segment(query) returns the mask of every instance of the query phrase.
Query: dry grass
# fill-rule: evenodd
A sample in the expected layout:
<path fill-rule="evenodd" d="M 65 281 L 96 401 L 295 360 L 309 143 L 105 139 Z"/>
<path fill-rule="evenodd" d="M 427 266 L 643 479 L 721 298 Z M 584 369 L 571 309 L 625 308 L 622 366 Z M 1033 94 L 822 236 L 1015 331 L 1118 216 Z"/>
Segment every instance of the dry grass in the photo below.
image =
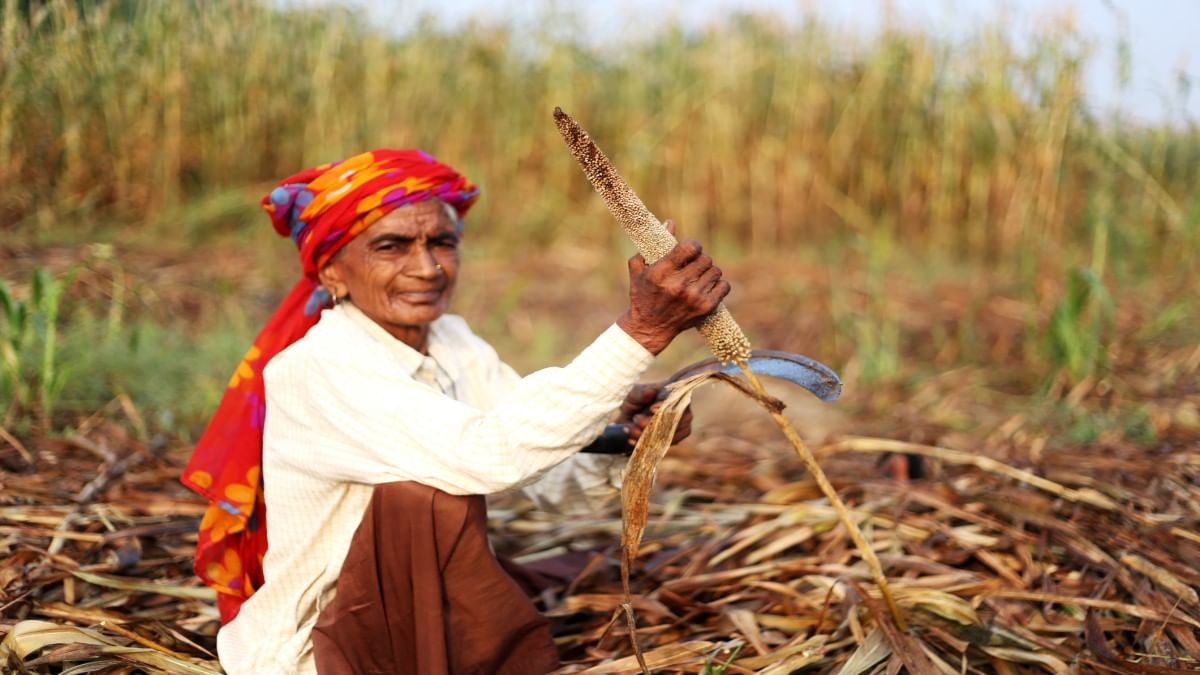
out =
<path fill-rule="evenodd" d="M 40 439 L 33 446 L 39 464 L 36 473 L 3 473 L 3 504 L 0 508 L 0 586 L 3 596 L 0 608 L 6 635 L 23 619 L 34 618 L 60 625 L 60 632 L 48 634 L 49 644 L 25 663 L 23 672 L 57 672 L 72 663 L 85 662 L 104 667 L 102 672 L 215 672 L 212 632 L 217 618 L 213 594 L 190 572 L 196 532 L 205 505 L 176 481 L 187 449 L 165 449 L 139 440 L 125 426 L 96 418 L 93 423 L 62 439 Z M 19 668 L 24 645 L 39 646 L 36 632 L 0 646 L 5 668 Z M 94 629 L 91 634 L 70 630 L 72 626 Z M 140 650 L 115 649 L 129 645 Z"/>
<path fill-rule="evenodd" d="M 669 455 L 663 465 L 655 514 L 632 576 L 648 662 L 670 670 L 701 673 L 706 663 L 734 661 L 728 672 L 787 672 L 805 665 L 815 672 L 834 672 L 850 659 L 865 666 L 925 653 L 940 672 L 1004 672 L 1012 664 L 1061 673 L 1071 666 L 1107 672 L 1154 672 L 1145 665 L 1200 669 L 1200 612 L 1195 589 L 1200 587 L 1200 455 L 1193 449 L 1161 452 L 1076 450 L 1055 452 L 1018 473 L 1003 462 L 930 446 L 897 447 L 894 441 L 860 438 L 836 440 L 819 449 L 856 520 L 868 530 L 913 630 L 909 635 L 895 632 L 885 611 L 863 586 L 871 577 L 833 511 L 777 440 L 750 441 L 721 431 L 735 421 L 724 420 L 695 443 Z M 187 449 L 152 451 L 110 424 L 75 438 L 36 444 L 45 468 L 38 474 L 6 478 L 0 535 L 6 552 L 0 572 L 6 630 L 27 618 L 92 628 L 116 644 L 132 644 L 210 666 L 215 612 L 187 568 L 201 505 L 173 481 Z M 492 513 L 500 546 L 531 561 L 572 549 L 592 550 L 597 563 L 567 591 L 545 594 L 569 672 L 579 672 L 630 652 L 624 627 L 606 627 L 622 596 L 616 573 L 616 518 L 555 521 L 510 503 Z M 872 463 L 854 454 L 887 449 L 926 454 L 932 480 L 903 485 L 873 477 Z M 106 654 L 103 646 L 47 648 L 28 664 L 33 672 L 49 672 L 70 662 L 111 660 L 113 673 L 142 653 Z M 1012 449 L 982 442 L 975 452 L 1012 454 Z M 628 672 L 637 666 L 627 662 L 587 672 Z"/>
<path fill-rule="evenodd" d="M 730 437 L 714 430 L 696 445 L 668 456 L 662 467 L 657 524 L 651 525 L 633 580 L 641 595 L 639 636 L 648 662 L 672 653 L 672 669 L 700 673 L 706 664 L 732 662 L 729 672 L 836 672 L 852 660 L 869 672 L 878 664 L 928 656 L 939 672 L 1007 672 L 1025 667 L 1054 672 L 1156 672 L 1153 667 L 1200 669 L 1200 612 L 1195 590 L 1200 582 L 1200 455 L 1192 449 L 1146 453 L 1126 448 L 1098 461 L 1096 448 L 1059 451 L 1020 471 L 989 456 L 1012 453 L 1012 448 L 980 440 L 971 454 L 929 446 L 900 448 L 925 453 L 932 479 L 905 485 L 883 480 L 859 452 L 898 448 L 889 439 L 838 439 L 819 449 L 858 522 L 869 531 L 913 630 L 907 634 L 896 632 L 881 602 L 864 588 L 871 575 L 813 481 L 786 459 L 788 451 L 780 442 L 747 443 L 744 429 Z M 637 666 L 627 659 L 623 671 L 585 668 L 630 653 L 624 628 L 605 628 L 621 596 L 610 560 L 573 587 L 587 602 L 562 601 L 575 611 L 557 610 L 569 672 L 629 672 Z M 556 551 L 565 542 L 594 542 L 603 552 L 614 525 L 604 520 L 518 527 L 523 555 L 533 559 Z"/>

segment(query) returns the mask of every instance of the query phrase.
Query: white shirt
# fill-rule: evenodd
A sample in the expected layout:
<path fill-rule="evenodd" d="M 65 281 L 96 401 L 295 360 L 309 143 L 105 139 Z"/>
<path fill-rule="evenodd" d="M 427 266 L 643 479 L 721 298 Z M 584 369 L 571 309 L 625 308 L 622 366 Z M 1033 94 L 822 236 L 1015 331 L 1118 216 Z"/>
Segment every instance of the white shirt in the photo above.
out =
<path fill-rule="evenodd" d="M 311 630 L 321 610 L 330 603 L 341 566 L 376 484 L 412 480 L 454 494 L 490 494 L 525 485 L 541 477 L 594 439 L 654 356 L 614 324 L 567 366 L 545 369 L 520 379 L 459 316 L 446 315 L 431 324 L 427 357 L 400 342 L 349 303 L 327 310 L 306 336 L 275 356 L 264 370 L 267 405 L 263 443 L 263 470 L 270 542 L 264 561 L 265 583 L 217 635 L 221 664 L 230 675 L 313 673 Z M 595 494 L 598 483 L 608 483 L 607 457 L 582 456 L 553 472 L 554 483 L 540 501 L 552 505 L 571 496 Z"/>

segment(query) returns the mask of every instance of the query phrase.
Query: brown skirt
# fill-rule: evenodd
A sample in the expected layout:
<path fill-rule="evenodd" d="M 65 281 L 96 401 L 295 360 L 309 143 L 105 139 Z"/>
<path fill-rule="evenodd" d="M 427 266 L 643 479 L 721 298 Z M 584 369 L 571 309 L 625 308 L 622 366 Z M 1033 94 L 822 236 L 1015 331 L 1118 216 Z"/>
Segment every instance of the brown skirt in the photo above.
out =
<path fill-rule="evenodd" d="M 335 600 L 321 612 L 312 634 L 317 670 L 323 675 L 543 675 L 560 665 L 548 624 L 490 551 L 486 528 L 486 503 L 483 496 L 454 496 L 418 483 L 402 482 L 379 485 L 354 536 L 336 586 Z"/>

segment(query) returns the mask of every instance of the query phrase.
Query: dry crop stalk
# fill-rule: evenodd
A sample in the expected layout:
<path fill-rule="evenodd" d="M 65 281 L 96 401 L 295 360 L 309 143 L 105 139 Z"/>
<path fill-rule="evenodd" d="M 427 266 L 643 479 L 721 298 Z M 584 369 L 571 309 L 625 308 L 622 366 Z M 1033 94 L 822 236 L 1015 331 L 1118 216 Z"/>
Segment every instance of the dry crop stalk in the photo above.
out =
<path fill-rule="evenodd" d="M 808 447 L 780 411 L 767 404 L 770 399 L 759 379 L 749 368 L 750 342 L 723 303 L 698 328 L 715 356 L 724 362 L 737 363 L 770 414 L 832 505 L 869 569 L 897 625 L 903 630 L 907 630 L 907 623 L 894 598 L 880 562 Z M 648 209 L 582 127 L 557 106 L 554 112 L 556 125 L 569 149 L 610 211 L 622 226 L 649 265 L 667 255 L 677 241 Z"/>

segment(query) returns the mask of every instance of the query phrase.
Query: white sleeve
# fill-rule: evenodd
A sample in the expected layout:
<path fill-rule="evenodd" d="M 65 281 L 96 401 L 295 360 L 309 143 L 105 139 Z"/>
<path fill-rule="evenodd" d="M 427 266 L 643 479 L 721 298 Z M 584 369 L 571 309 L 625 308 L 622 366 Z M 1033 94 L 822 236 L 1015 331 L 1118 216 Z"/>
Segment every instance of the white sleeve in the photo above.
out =
<path fill-rule="evenodd" d="M 521 491 L 542 511 L 571 515 L 594 514 L 617 502 L 624 470 L 628 457 L 621 455 L 582 454 L 576 453 L 547 471 L 534 481 L 521 487 Z M 496 358 L 490 369 L 490 385 L 500 399 L 520 381 L 520 376 L 509 366 Z M 609 413 L 609 417 L 620 404 L 619 400 Z M 596 439 L 594 435 L 585 445 Z M 604 429 L 600 426 L 596 435 Z"/>
<path fill-rule="evenodd" d="M 599 434 L 610 415 L 654 357 L 614 324 L 567 366 L 541 370 L 519 380 L 487 411 L 459 402 L 412 379 L 398 368 L 361 358 L 304 358 L 302 367 L 266 370 L 268 407 L 265 434 L 278 461 L 330 480 L 375 484 L 401 480 L 412 480 L 455 494 L 488 494 L 519 486 L 574 454 Z"/>
<path fill-rule="evenodd" d="M 541 511 L 571 515 L 597 514 L 618 502 L 624 469 L 629 457 L 622 455 L 586 454 L 581 453 L 570 457 L 545 473 L 537 481 L 523 487 L 522 491 Z"/>

